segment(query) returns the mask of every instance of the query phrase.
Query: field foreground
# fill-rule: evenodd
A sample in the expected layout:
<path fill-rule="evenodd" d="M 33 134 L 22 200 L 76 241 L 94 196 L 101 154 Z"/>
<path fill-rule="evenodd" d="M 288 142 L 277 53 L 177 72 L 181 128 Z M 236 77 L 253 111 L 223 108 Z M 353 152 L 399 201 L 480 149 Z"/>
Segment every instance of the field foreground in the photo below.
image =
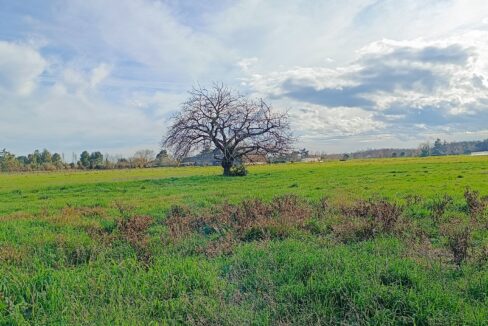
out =
<path fill-rule="evenodd" d="M 458 324 L 485 325 L 488 315 L 488 157 L 455 157 L 374 160 L 262 166 L 252 166 L 248 177 L 224 178 L 219 168 L 180 168 L 15 174 L 0 174 L 0 324 L 146 324 L 150 323 L 219 324 Z"/>

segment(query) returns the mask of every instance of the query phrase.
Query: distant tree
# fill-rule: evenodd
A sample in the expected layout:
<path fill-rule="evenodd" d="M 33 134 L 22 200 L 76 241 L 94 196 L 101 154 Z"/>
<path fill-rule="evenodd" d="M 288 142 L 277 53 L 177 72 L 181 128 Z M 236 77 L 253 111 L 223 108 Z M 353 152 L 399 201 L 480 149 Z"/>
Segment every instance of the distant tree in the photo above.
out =
<path fill-rule="evenodd" d="M 101 154 L 102 153 L 98 151 L 90 154 L 89 161 L 90 162 L 89 164 L 90 168 L 95 169 L 103 168 L 103 155 Z"/>
<path fill-rule="evenodd" d="M 30 164 L 34 167 L 36 167 L 42 163 L 41 154 L 39 151 L 40 150 L 35 150 L 33 153 L 28 155 L 29 163 Z"/>
<path fill-rule="evenodd" d="M 475 147 L 475 151 L 488 151 L 488 139 L 485 139 L 485 140 L 478 142 Z"/>
<path fill-rule="evenodd" d="M 133 158 L 133 162 L 136 167 L 148 167 L 150 162 L 154 161 L 154 151 L 147 149 L 143 150 L 140 150 L 135 153 Z"/>
<path fill-rule="evenodd" d="M 169 166 L 176 165 L 177 163 L 170 155 L 166 149 L 162 149 L 156 156 L 156 164 L 159 166 Z"/>
<path fill-rule="evenodd" d="M 65 167 L 64 159 L 62 157 L 59 153 L 54 153 L 52 156 L 52 163 L 56 169 L 61 169 Z"/>
<path fill-rule="evenodd" d="M 406 154 L 403 150 L 400 154 L 400 157 L 405 157 L 406 155 Z"/>
<path fill-rule="evenodd" d="M 116 168 L 120 169 L 124 169 L 131 168 L 131 166 L 130 161 L 125 158 L 119 158 L 115 164 Z"/>
<path fill-rule="evenodd" d="M 50 152 L 46 149 L 45 148 L 41 154 L 41 162 L 44 163 L 52 163 L 52 156 Z"/>
<path fill-rule="evenodd" d="M 293 150 L 295 151 L 293 151 L 285 156 L 284 159 L 286 161 L 292 162 L 296 162 L 300 161 L 302 157 L 301 155 L 301 151 Z"/>
<path fill-rule="evenodd" d="M 62 162 L 62 158 L 60 154 L 58 153 L 54 153 L 52 157 L 52 163 L 57 164 L 57 163 L 61 163 Z"/>
<path fill-rule="evenodd" d="M 347 154 L 343 154 L 342 158 L 339 160 L 344 161 L 345 161 L 349 160 L 350 156 L 350 155 L 346 153 Z"/>
<path fill-rule="evenodd" d="M 434 145 L 431 152 L 433 156 L 437 156 L 446 155 L 445 150 L 445 142 L 444 145 L 438 137 L 434 143 Z"/>
<path fill-rule="evenodd" d="M 15 155 L 9 152 L 5 149 L 3 149 L 0 153 L 0 170 L 6 172 L 19 170 L 20 166 L 20 161 L 16 160 Z"/>
<path fill-rule="evenodd" d="M 169 154 L 167 150 L 166 149 L 162 149 L 156 156 L 156 160 L 160 161 L 161 162 L 169 158 Z"/>
<path fill-rule="evenodd" d="M 300 150 L 300 154 L 301 158 L 305 158 L 309 157 L 309 150 L 308 150 L 305 148 L 304 148 Z"/>
<path fill-rule="evenodd" d="M 274 112 L 269 105 L 262 100 L 249 99 L 222 85 L 214 84 L 210 90 L 203 88 L 194 88 L 190 93 L 190 98 L 183 104 L 182 109 L 174 118 L 162 145 L 172 150 L 175 157 L 180 160 L 187 156 L 190 152 L 203 149 L 207 146 L 212 145 L 220 151 L 221 155 L 214 158 L 221 163 L 225 176 L 231 175 L 231 168 L 237 162 L 249 155 L 275 155 L 288 151 L 292 141 L 287 114 Z"/>
<path fill-rule="evenodd" d="M 430 156 L 430 146 L 427 142 L 427 144 L 422 144 L 420 148 L 420 155 L 421 157 L 425 157 Z"/>
<path fill-rule="evenodd" d="M 116 159 L 113 158 L 109 153 L 105 153 L 104 158 L 104 162 L 103 164 L 106 169 L 111 169 L 115 168 Z"/>
<path fill-rule="evenodd" d="M 25 166 L 29 164 L 29 160 L 28 157 L 24 156 L 17 156 L 17 160 L 21 165 Z"/>
<path fill-rule="evenodd" d="M 80 155 L 80 159 L 79 164 L 84 168 L 90 168 L 90 155 L 88 151 L 83 151 Z"/>
<path fill-rule="evenodd" d="M 397 156 L 397 153 L 395 152 L 393 152 L 391 156 L 394 158 L 398 157 Z"/>

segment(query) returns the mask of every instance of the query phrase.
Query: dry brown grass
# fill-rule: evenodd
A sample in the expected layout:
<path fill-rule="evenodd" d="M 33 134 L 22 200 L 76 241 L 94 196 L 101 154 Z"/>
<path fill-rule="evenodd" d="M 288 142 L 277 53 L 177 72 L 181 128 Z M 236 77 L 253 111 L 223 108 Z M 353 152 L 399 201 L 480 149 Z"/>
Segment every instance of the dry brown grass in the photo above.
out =
<path fill-rule="evenodd" d="M 459 266 L 468 258 L 468 251 L 471 245 L 472 230 L 472 226 L 466 223 L 460 219 L 452 219 L 447 223 L 443 224 L 440 229 L 441 230 L 441 234 L 447 237 L 448 245 L 450 250 L 452 254 L 454 263 Z"/>
<path fill-rule="evenodd" d="M 33 215 L 29 213 L 23 212 L 14 212 L 16 213 L 7 214 L 2 216 L 1 214 L 0 217 L 0 222 L 14 221 L 17 220 L 24 220 L 33 218 Z"/>
<path fill-rule="evenodd" d="M 20 247 L 4 244 L 0 246 L 0 262 L 4 262 L 8 264 L 17 264 L 21 263 L 26 255 L 28 254 L 28 250 L 24 247 Z"/>
<path fill-rule="evenodd" d="M 252 241 L 286 237 L 295 229 L 300 228 L 304 229 L 306 224 L 311 218 L 313 214 L 313 207 L 295 195 L 279 196 L 269 203 L 256 199 L 243 201 L 240 205 L 222 204 L 215 209 L 198 214 L 191 214 L 187 209 L 175 206 L 171 209 L 165 222 L 168 228 L 171 239 L 178 240 L 192 233 L 197 233 L 206 235 L 217 234 L 218 239 L 209 243 L 207 247 L 201 249 L 200 251 L 210 256 L 214 256 L 220 253 L 230 253 L 235 244 L 239 241 Z"/>
<path fill-rule="evenodd" d="M 407 195 L 405 198 L 406 204 L 407 206 L 412 205 L 417 205 L 422 203 L 423 202 L 423 198 L 421 196 L 417 195 Z"/>
<path fill-rule="evenodd" d="M 368 240 L 374 237 L 376 233 L 375 230 L 373 221 L 363 218 L 353 217 L 349 217 L 344 219 L 343 218 L 343 222 L 332 226 L 334 236 L 340 241 L 346 243 Z"/>
<path fill-rule="evenodd" d="M 488 205 L 488 203 L 486 199 L 481 199 L 478 191 L 471 190 L 469 187 L 465 189 L 464 195 L 468 209 L 468 211 L 472 218 L 477 218 L 483 213 L 485 209 Z"/>
<path fill-rule="evenodd" d="M 403 209 L 402 207 L 394 203 L 390 203 L 384 200 L 375 201 L 371 200 L 367 201 L 361 200 L 350 206 L 342 206 L 341 208 L 342 216 L 354 218 L 371 218 L 373 226 L 378 232 L 392 232 L 402 213 Z"/>
<path fill-rule="evenodd" d="M 223 255 L 228 255 L 232 254 L 235 246 L 238 242 L 234 237 L 233 233 L 228 233 L 218 239 L 210 242 L 206 246 L 202 246 L 197 249 L 197 252 L 204 254 L 208 257 L 212 258 Z"/>
<path fill-rule="evenodd" d="M 152 217 L 148 216 L 135 216 L 123 219 L 118 221 L 117 227 L 119 231 L 122 238 L 126 241 L 133 247 L 137 254 L 139 259 L 144 261 L 148 261 L 151 256 L 150 251 L 148 247 L 148 240 L 147 231 L 154 221 Z"/>
<path fill-rule="evenodd" d="M 117 209 L 122 217 L 128 218 L 131 216 L 131 212 L 134 210 L 134 206 L 125 202 L 118 201 L 114 201 L 116 202 L 113 202 L 112 207 Z"/>
<path fill-rule="evenodd" d="M 439 197 L 431 206 L 437 221 L 429 231 L 422 224 L 406 217 L 403 206 L 382 199 L 359 200 L 352 202 L 345 201 L 335 206 L 324 198 L 314 204 L 292 194 L 274 198 L 270 203 L 257 199 L 248 200 L 236 205 L 226 204 L 198 213 L 191 212 L 188 208 L 177 206 L 172 207 L 165 222 L 169 232 L 168 241 L 178 241 L 192 234 L 199 234 L 209 238 L 197 251 L 211 257 L 230 254 L 239 242 L 260 241 L 264 242 L 275 239 L 282 239 L 292 236 L 301 236 L 305 233 L 311 233 L 346 243 L 365 241 L 383 235 L 392 235 L 398 237 L 407 244 L 407 255 L 417 260 L 459 265 L 466 261 L 472 250 L 471 237 L 473 232 L 485 226 L 476 220 L 470 219 L 461 223 L 461 219 L 454 219 L 439 225 L 438 223 L 453 200 L 447 196 Z M 488 261 L 488 250 L 476 249 L 476 261 Z M 441 236 L 447 242 L 441 247 L 432 245 L 432 238 Z"/>
<path fill-rule="evenodd" d="M 344 242 L 358 241 L 362 241 L 370 239 L 381 233 L 386 234 L 398 233 L 401 225 L 401 216 L 403 211 L 402 207 L 394 203 L 390 203 L 384 200 L 360 200 L 350 205 L 340 205 L 339 210 L 343 218 L 341 223 L 332 226 L 334 234 L 338 239 Z"/>
<path fill-rule="evenodd" d="M 76 227 L 89 228 L 91 227 L 96 228 L 99 224 L 94 218 L 98 218 L 105 219 L 109 218 L 109 216 L 105 209 L 100 207 L 66 207 L 61 210 L 59 214 L 44 217 L 44 220 L 48 221 L 51 223 L 62 226 L 67 225 Z"/>
<path fill-rule="evenodd" d="M 453 200 L 452 197 L 451 197 L 447 195 L 443 195 L 445 196 L 435 198 L 433 201 L 432 206 L 432 216 L 435 222 L 438 223 L 443 216 L 446 210 Z"/>
<path fill-rule="evenodd" d="M 488 243 L 486 243 L 476 250 L 474 250 L 473 255 L 474 261 L 480 266 L 486 266 L 488 263 Z"/>
<path fill-rule="evenodd" d="M 224 204 L 213 210 L 197 214 L 190 213 L 188 209 L 176 205 L 171 209 L 165 222 L 171 239 L 178 240 L 192 233 L 199 233 L 205 235 L 215 234 L 219 235 L 219 240 L 213 242 L 203 251 L 212 255 L 216 252 L 229 252 L 237 241 L 251 241 L 287 238 L 294 230 L 310 231 L 308 223 L 314 216 L 319 219 L 325 219 L 332 218 L 331 212 L 332 208 L 326 198 L 322 198 L 319 202 L 312 204 L 294 195 L 279 196 L 269 203 L 256 199 L 243 201 L 240 205 Z M 331 226 L 332 231 L 338 239 L 345 242 L 366 240 L 374 237 L 380 233 L 392 233 L 406 227 L 401 219 L 402 207 L 382 200 L 378 201 L 358 201 L 348 206 L 341 206 L 339 210 L 343 216 L 339 218 L 339 222 Z"/>
<path fill-rule="evenodd" d="M 452 255 L 448 249 L 444 247 L 434 247 L 430 240 L 425 237 L 414 239 L 409 239 L 408 244 L 406 248 L 404 256 L 414 260 L 417 263 L 427 268 L 432 268 L 434 265 L 439 264 L 445 266 L 449 265 L 452 261 Z"/>
<path fill-rule="evenodd" d="M 292 195 L 288 195 L 275 198 L 270 204 L 257 199 L 243 201 L 240 205 L 223 204 L 213 211 L 200 214 L 189 214 L 186 210 L 183 215 L 181 209 L 172 209 L 166 221 L 167 226 L 171 237 L 177 239 L 193 232 L 208 234 L 217 233 L 223 235 L 229 232 L 233 232 L 237 239 L 248 241 L 267 238 L 271 238 L 282 233 L 286 233 L 288 228 L 299 227 L 304 227 L 306 222 L 312 217 L 312 207 L 304 201 L 296 196 Z"/>

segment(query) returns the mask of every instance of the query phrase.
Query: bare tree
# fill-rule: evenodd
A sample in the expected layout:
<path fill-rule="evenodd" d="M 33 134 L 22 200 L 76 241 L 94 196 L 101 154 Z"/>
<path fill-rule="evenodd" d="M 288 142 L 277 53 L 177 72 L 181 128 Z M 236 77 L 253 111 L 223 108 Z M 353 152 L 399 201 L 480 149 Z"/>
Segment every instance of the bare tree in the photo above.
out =
<path fill-rule="evenodd" d="M 182 105 L 182 109 L 174 118 L 162 145 L 173 151 L 174 157 L 181 160 L 191 152 L 212 145 L 221 153 L 214 158 L 220 161 L 224 171 L 224 175 L 230 175 L 230 169 L 235 163 L 250 155 L 262 155 L 279 154 L 288 151 L 293 140 L 290 130 L 287 113 L 274 112 L 269 105 L 262 100 L 249 99 L 230 89 L 221 84 L 214 84 L 210 90 L 203 88 L 193 88 L 189 93 L 191 97 Z"/>
<path fill-rule="evenodd" d="M 133 159 L 132 157 L 133 164 L 137 167 L 147 167 L 151 161 L 152 162 L 154 159 L 154 151 L 147 149 L 143 150 L 140 150 L 135 153 Z"/>

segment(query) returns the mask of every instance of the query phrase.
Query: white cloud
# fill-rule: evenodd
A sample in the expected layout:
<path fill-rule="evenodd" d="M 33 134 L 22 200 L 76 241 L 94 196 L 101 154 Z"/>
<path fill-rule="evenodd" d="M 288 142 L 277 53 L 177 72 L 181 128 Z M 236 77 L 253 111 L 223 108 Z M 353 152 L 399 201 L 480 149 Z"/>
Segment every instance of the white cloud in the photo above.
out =
<path fill-rule="evenodd" d="M 133 63 L 144 68 L 137 71 L 131 70 L 131 74 L 141 74 L 146 78 L 170 74 L 180 80 L 192 81 L 216 69 L 225 69 L 232 66 L 235 58 L 229 55 L 229 51 L 211 35 L 200 32 L 180 22 L 174 13 L 166 3 L 160 1 L 130 0 L 111 0 L 102 2 L 93 0 L 75 0 L 63 4 L 56 19 L 59 29 L 72 31 L 69 35 L 60 33 L 53 36 L 56 42 L 67 43 L 78 51 L 98 60 Z M 73 36 L 77 40 L 74 45 Z"/>
<path fill-rule="evenodd" d="M 368 132 L 380 130 L 385 127 L 385 122 L 374 120 L 374 114 L 359 108 L 339 107 L 326 109 L 320 106 L 307 105 L 298 110 L 292 112 L 295 129 L 301 131 L 305 137 L 322 136 L 332 137 L 343 136 L 348 136 L 362 134 Z"/>
<path fill-rule="evenodd" d="M 110 76 L 111 67 L 104 63 L 101 63 L 87 71 L 82 70 L 74 65 L 67 65 L 61 69 L 59 78 L 55 74 L 55 78 L 59 81 L 55 85 L 60 89 L 71 92 L 84 92 L 95 91 L 100 84 Z"/>
<path fill-rule="evenodd" d="M 0 89 L 2 89 L 6 92 L 13 92 L 25 96 L 30 94 L 35 87 L 37 79 L 40 75 L 47 67 L 47 63 L 37 51 L 29 45 L 0 41 Z"/>
<path fill-rule="evenodd" d="M 13 16 L 16 28 L 1 32 L 14 42 L 0 41 L 0 137 L 10 149 L 55 146 L 66 148 L 131 148 L 159 143 L 165 121 L 186 97 L 186 90 L 198 82 L 205 85 L 213 81 L 222 81 L 256 96 L 266 97 L 275 107 L 290 108 L 294 126 L 302 137 L 302 142 L 313 148 L 324 146 L 345 150 L 355 147 L 359 140 L 376 145 L 419 141 L 423 137 L 457 135 L 462 138 L 479 136 L 488 115 L 488 50 L 486 20 L 488 9 L 484 0 L 415 1 L 407 0 L 389 1 L 367 0 L 336 1 L 278 0 L 247 0 L 214 2 L 131 0 L 76 0 L 67 2 L 43 2 L 44 11 L 31 5 L 30 11 Z M 32 45 L 31 39 L 43 40 L 37 47 Z"/>
<path fill-rule="evenodd" d="M 111 68 L 107 65 L 103 63 L 93 69 L 91 75 L 90 81 L 90 85 L 93 89 L 94 88 L 109 76 Z"/>
<path fill-rule="evenodd" d="M 254 57 L 250 58 L 244 58 L 238 61 L 237 65 L 240 67 L 243 72 L 247 72 L 251 70 L 249 69 L 258 62 L 258 58 Z"/>
<path fill-rule="evenodd" d="M 104 99 L 103 95 L 96 88 L 109 74 L 110 67 L 102 63 L 85 72 L 68 66 L 63 68 L 58 76 L 54 75 L 57 80 L 54 84 L 43 84 L 37 79 L 47 65 L 47 61 L 38 51 L 28 46 L 11 44 L 0 42 L 0 55 L 4 64 L 0 65 L 1 86 L 0 109 L 1 107 L 0 132 L 2 146 L 13 147 L 25 153 L 34 149 L 47 147 L 53 150 L 62 151 L 67 149 L 77 151 L 84 149 L 99 150 L 112 150 L 127 153 L 126 150 L 142 146 L 157 149 L 158 145 L 154 140 L 161 137 L 163 121 L 162 116 L 150 116 L 128 105 L 118 105 Z"/>
<path fill-rule="evenodd" d="M 265 97 L 271 97 L 283 105 L 288 104 L 295 108 L 301 108 L 313 105 L 313 110 L 309 109 L 298 111 L 296 117 L 300 122 L 298 128 L 301 134 L 308 136 L 320 133 L 325 137 L 334 136 L 348 136 L 358 134 L 372 134 L 388 130 L 400 138 L 418 131 L 417 136 L 426 135 L 425 127 L 417 128 L 413 126 L 428 126 L 430 131 L 435 130 L 441 133 L 449 133 L 469 130 L 474 131 L 484 128 L 483 123 L 488 117 L 488 45 L 485 41 L 488 37 L 488 31 L 470 31 L 444 38 L 428 41 L 420 39 L 405 41 L 381 40 L 370 44 L 357 51 L 359 57 L 351 64 L 333 69 L 321 67 L 298 67 L 288 70 L 266 74 L 256 74 L 248 76 L 246 83 L 255 93 Z"/>
<path fill-rule="evenodd" d="M 60 151 L 67 150 L 80 151 L 84 149 L 97 150 L 104 150 L 113 149 L 123 153 L 128 148 L 139 146 L 155 149 L 158 147 L 157 139 L 161 137 L 163 124 L 162 119 L 155 119 L 131 107 L 114 105 L 92 94 L 81 92 L 72 93 L 60 91 L 56 88 L 45 90 L 45 94 L 37 94 L 35 101 L 27 98 L 1 98 L 0 106 L 5 109 L 0 120 L 0 128 L 2 135 L 2 145 L 9 147 L 16 142 L 20 151 L 28 151 L 34 148 L 47 148 Z M 22 128 L 18 127 L 21 119 Z"/>

